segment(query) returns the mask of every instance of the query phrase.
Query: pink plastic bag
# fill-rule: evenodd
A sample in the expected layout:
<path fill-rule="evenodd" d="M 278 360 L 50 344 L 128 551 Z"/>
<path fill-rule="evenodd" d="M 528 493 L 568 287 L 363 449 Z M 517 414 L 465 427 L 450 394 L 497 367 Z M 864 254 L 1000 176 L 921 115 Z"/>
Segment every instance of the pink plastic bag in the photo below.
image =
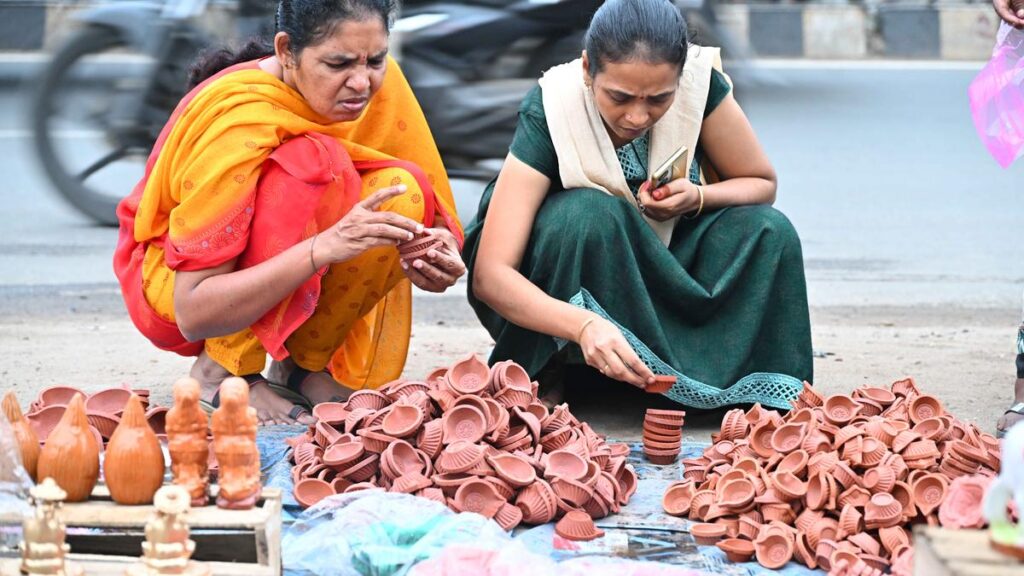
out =
<path fill-rule="evenodd" d="M 1006 168 L 1016 159 L 1024 155 L 1024 32 L 1002 23 L 997 36 L 997 41 L 991 59 L 972 82 L 968 89 L 969 100 L 974 123 L 980 138 L 991 154 L 1002 167 Z"/>

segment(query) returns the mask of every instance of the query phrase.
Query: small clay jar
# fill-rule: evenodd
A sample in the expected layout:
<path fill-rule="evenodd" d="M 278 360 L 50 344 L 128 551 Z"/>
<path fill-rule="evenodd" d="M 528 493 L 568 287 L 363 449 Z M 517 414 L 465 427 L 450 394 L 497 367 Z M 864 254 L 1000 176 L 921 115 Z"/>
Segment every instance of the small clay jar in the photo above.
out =
<path fill-rule="evenodd" d="M 96 483 L 99 475 L 99 457 L 100 447 L 89 430 L 85 410 L 84 398 L 79 394 L 72 399 L 58 425 L 49 436 L 40 454 L 36 474 L 41 478 L 51 477 L 67 493 L 66 502 L 81 502 L 87 499 Z"/>
<path fill-rule="evenodd" d="M 132 393 L 128 401 L 120 423 L 111 438 L 104 457 L 104 477 L 112 499 L 120 505 L 139 505 L 152 503 L 155 494 L 162 484 L 165 469 L 163 456 L 159 441 L 147 422 L 139 397 Z"/>
<path fill-rule="evenodd" d="M 37 473 L 37 466 L 40 453 L 40 446 L 38 437 L 33 428 L 23 415 L 13 391 L 8 391 L 2 401 L 2 409 L 4 414 L 11 426 L 15 437 L 18 443 L 22 464 L 29 475 L 33 480 L 38 482 Z"/>

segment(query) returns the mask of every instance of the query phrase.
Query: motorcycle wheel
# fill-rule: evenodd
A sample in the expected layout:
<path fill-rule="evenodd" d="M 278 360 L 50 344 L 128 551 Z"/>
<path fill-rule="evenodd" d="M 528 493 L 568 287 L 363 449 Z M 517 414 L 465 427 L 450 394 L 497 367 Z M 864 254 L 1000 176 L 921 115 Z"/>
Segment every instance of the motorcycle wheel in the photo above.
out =
<path fill-rule="evenodd" d="M 58 192 L 74 207 L 97 222 L 106 225 L 117 225 L 116 206 L 143 174 L 145 158 L 152 144 L 147 137 L 127 139 L 118 136 L 112 131 L 110 111 L 142 90 L 145 74 L 137 69 L 150 67 L 146 60 L 130 62 L 139 66 L 118 66 L 116 78 L 98 78 L 96 73 L 99 69 L 92 57 L 126 48 L 128 43 L 113 29 L 101 26 L 87 26 L 71 37 L 55 55 L 36 83 L 32 101 L 31 124 L 37 154 L 46 174 Z M 85 117 L 68 120 L 60 116 L 68 113 Z M 65 145 L 67 140 L 72 140 L 72 146 Z M 129 69 L 139 72 L 125 74 Z"/>

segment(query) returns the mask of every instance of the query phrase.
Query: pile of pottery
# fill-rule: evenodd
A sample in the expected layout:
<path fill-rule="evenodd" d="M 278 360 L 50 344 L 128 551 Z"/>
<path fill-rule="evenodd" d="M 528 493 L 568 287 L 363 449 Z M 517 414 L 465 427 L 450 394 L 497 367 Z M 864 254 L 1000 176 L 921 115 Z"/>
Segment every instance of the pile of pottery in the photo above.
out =
<path fill-rule="evenodd" d="M 139 397 L 147 420 L 154 431 L 162 440 L 166 441 L 165 426 L 166 407 L 149 407 L 149 390 L 134 390 L 127 386 L 108 388 L 91 394 L 87 394 L 75 388 L 66 386 L 54 386 L 41 391 L 36 399 L 30 405 L 26 417 L 36 433 L 40 442 L 44 443 L 63 415 L 68 405 L 76 395 L 82 395 L 85 401 L 86 416 L 92 433 L 103 443 L 108 442 L 119 423 L 129 399 L 133 393 Z"/>
<path fill-rule="evenodd" d="M 946 412 L 938 398 L 921 393 L 911 379 L 895 382 L 890 389 L 863 386 L 850 395 L 836 395 L 826 398 L 807 384 L 793 403 L 793 410 L 784 416 L 756 405 L 746 413 L 739 409 L 726 412 L 721 429 L 701 458 L 684 460 L 684 480 L 670 485 L 663 497 L 665 512 L 703 522 L 692 527 L 692 534 L 701 544 L 717 544 L 734 562 L 754 558 L 766 568 L 776 569 L 793 560 L 840 574 L 900 573 L 913 554 L 908 527 L 915 523 L 939 524 L 938 510 L 952 479 L 968 475 L 994 476 L 1000 468 L 1000 444 L 996 439 Z"/>
<path fill-rule="evenodd" d="M 288 441 L 293 446 L 295 498 L 306 507 L 329 495 L 375 487 L 422 496 L 445 504 L 457 512 L 475 512 L 491 518 L 508 531 L 522 522 L 543 525 L 573 510 L 582 510 L 595 519 L 618 511 L 636 490 L 637 478 L 633 468 L 625 463 L 629 448 L 624 444 L 609 444 L 588 425 L 577 420 L 563 403 L 550 411 L 536 399 L 536 386 L 523 368 L 512 362 L 501 362 L 490 368 L 473 355 L 446 369 L 437 370 L 424 381 L 395 381 L 375 390 L 356 390 L 345 403 L 326 403 L 316 406 L 313 412 L 318 421 L 306 434 Z"/>
<path fill-rule="evenodd" d="M 681 449 L 682 427 L 684 422 L 685 412 L 673 410 L 647 409 L 643 426 L 643 451 L 647 459 L 653 464 L 662 465 L 672 464 L 676 459 Z"/>

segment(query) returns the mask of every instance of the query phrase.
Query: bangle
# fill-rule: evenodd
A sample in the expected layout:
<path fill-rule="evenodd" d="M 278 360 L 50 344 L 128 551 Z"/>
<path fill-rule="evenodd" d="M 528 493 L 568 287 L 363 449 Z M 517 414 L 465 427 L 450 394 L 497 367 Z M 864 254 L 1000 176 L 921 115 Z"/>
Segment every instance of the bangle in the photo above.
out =
<path fill-rule="evenodd" d="M 578 331 L 577 338 L 577 344 L 581 339 L 584 331 L 590 324 L 596 320 L 596 316 L 592 316 L 585 320 L 582 324 Z"/>
<path fill-rule="evenodd" d="M 323 277 L 326 273 L 326 269 L 322 274 L 317 266 L 316 267 L 314 256 L 314 250 L 315 244 L 318 234 L 314 234 L 311 241 L 309 254 L 309 258 L 313 271 L 313 273 L 321 277 Z"/>
<path fill-rule="evenodd" d="M 694 214 L 690 215 L 683 215 L 683 218 L 690 220 L 697 218 L 702 213 L 704 205 L 704 194 L 700 185 L 695 185 L 699 195 L 699 204 L 698 208 Z"/>

